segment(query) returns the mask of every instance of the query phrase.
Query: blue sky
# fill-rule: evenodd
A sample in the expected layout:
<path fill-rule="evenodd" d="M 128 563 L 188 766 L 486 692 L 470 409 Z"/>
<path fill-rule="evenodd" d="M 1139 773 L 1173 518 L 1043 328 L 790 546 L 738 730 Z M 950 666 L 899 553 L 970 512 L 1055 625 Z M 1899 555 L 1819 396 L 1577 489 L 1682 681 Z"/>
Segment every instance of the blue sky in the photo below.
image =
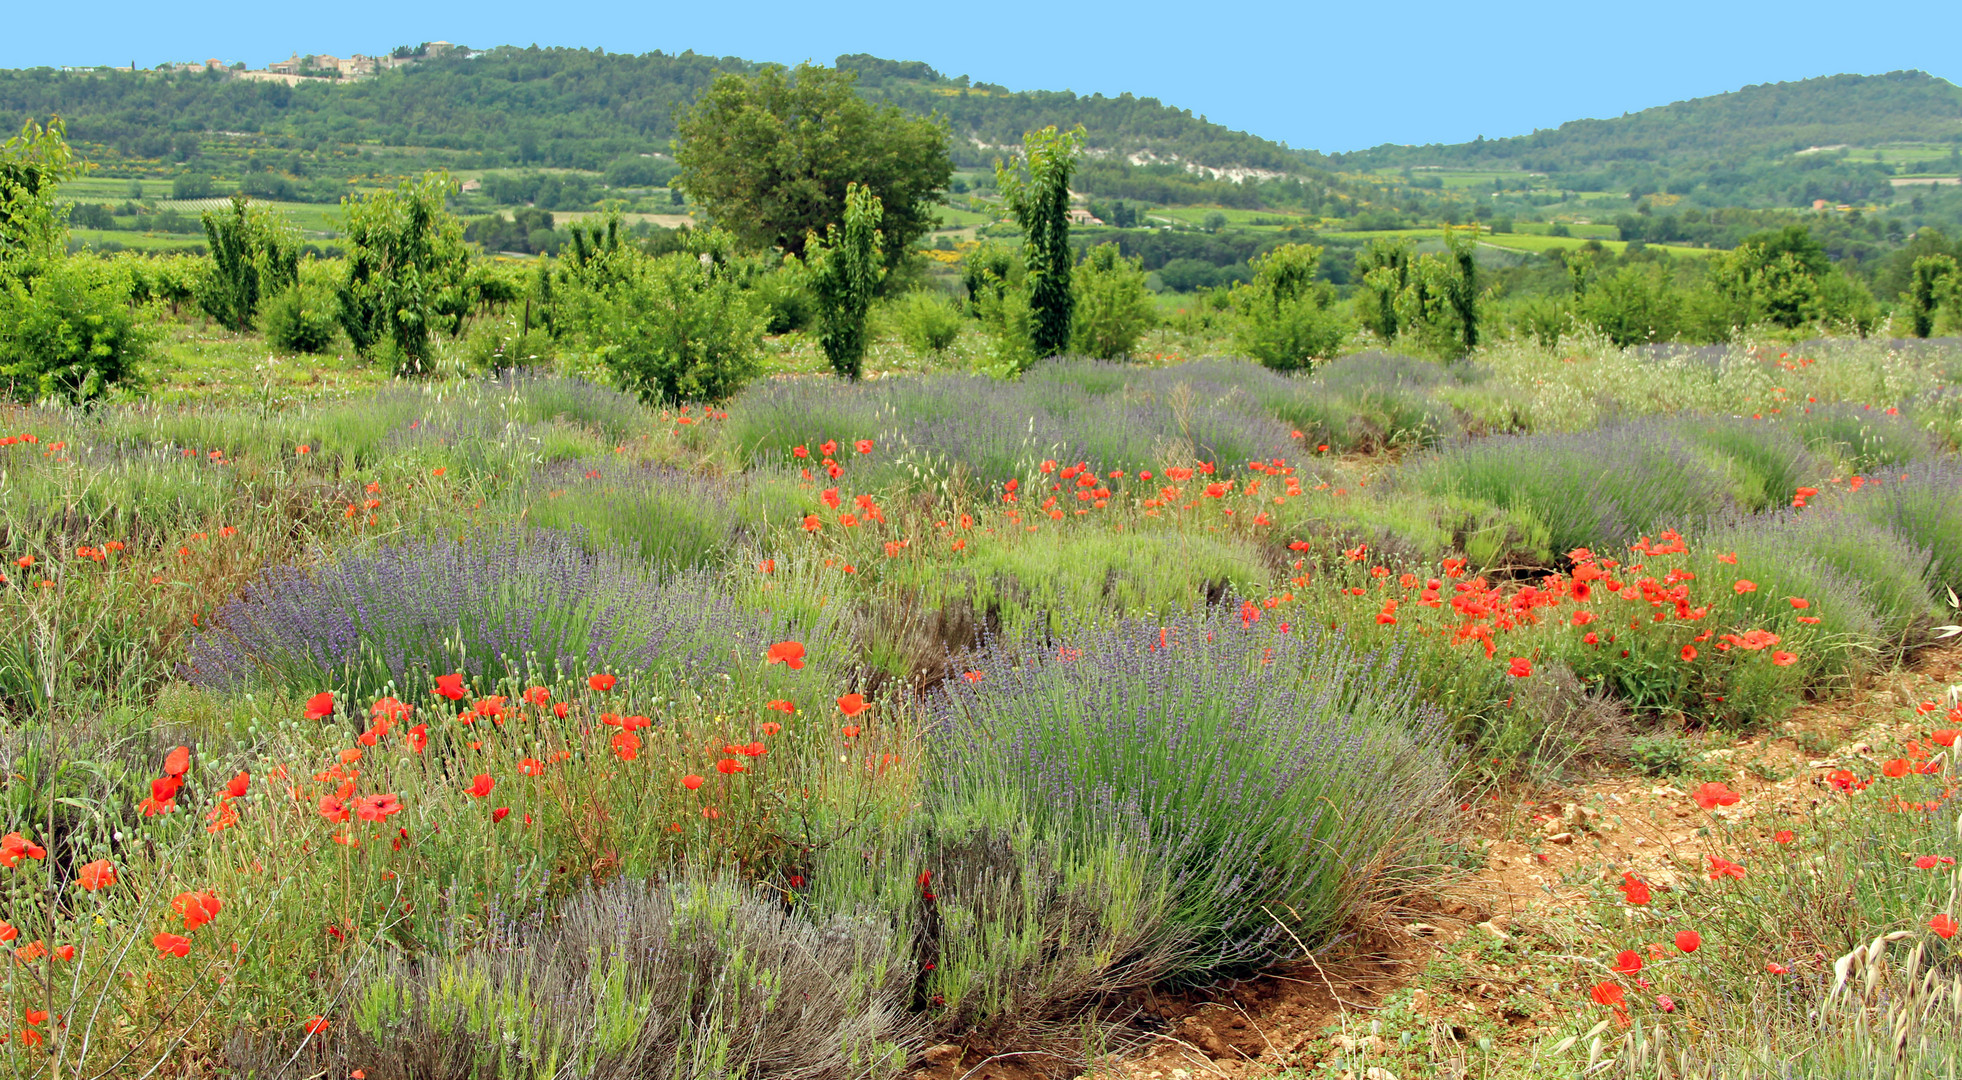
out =
<path fill-rule="evenodd" d="M 99 0 L 81 9 L 42 3 L 19 5 L 0 44 L 0 67 L 223 59 L 258 66 L 296 51 L 344 55 L 439 38 L 477 47 L 508 43 L 600 47 L 612 52 L 683 51 L 790 62 L 855 52 L 926 61 L 942 71 L 1009 86 L 1154 96 L 1231 127 L 1303 147 L 1334 151 L 1385 143 L 1449 142 L 1524 133 L 1575 118 L 1608 116 L 1760 82 L 1917 68 L 1962 81 L 1962 2 L 1910 0 L 1878 8 L 1843 4 L 1706 2 L 1450 4 L 1413 0 L 1397 3 L 1178 3 L 940 2 L 627 4 L 592 2 L 393 3 L 351 0 L 328 4 L 248 4 L 225 0 L 191 9 Z"/>

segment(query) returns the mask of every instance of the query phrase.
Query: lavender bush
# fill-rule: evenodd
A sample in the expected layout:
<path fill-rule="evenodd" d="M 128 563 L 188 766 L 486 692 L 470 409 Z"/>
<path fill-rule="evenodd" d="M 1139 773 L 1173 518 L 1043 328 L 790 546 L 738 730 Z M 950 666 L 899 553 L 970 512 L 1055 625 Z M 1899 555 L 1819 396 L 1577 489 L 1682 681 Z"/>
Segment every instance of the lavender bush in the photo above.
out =
<path fill-rule="evenodd" d="M 791 447 L 835 438 L 844 444 L 868 438 L 883 448 L 878 464 L 902 469 L 907 464 L 994 480 L 1027 475 L 1040 460 L 1089 461 L 1100 470 L 1156 468 L 1182 459 L 1230 463 L 1295 455 L 1297 446 L 1285 427 L 1238 386 L 1211 378 L 1199 364 L 1174 369 L 1144 370 L 1093 362 L 1046 364 L 1015 383 L 959 374 L 896 378 L 853 384 L 778 379 L 753 387 L 730 406 L 729 434 L 744 460 L 787 461 Z"/>
<path fill-rule="evenodd" d="M 1884 526 L 1910 544 L 1926 549 L 1931 556 L 1926 577 L 1939 598 L 1950 589 L 1962 594 L 1962 462 L 1950 457 L 1921 462 L 1891 473 L 1847 496 L 1840 506 L 1850 513 Z"/>
<path fill-rule="evenodd" d="M 518 678 L 552 679 L 598 670 L 687 672 L 692 681 L 725 669 L 733 656 L 755 657 L 768 648 L 766 626 L 736 610 L 704 574 L 687 574 L 662 582 L 636 561 L 589 549 L 571 532 L 483 531 L 455 539 L 425 539 L 340 555 L 321 565 L 276 567 L 219 610 L 191 646 L 185 673 L 190 682 L 223 690 L 264 683 L 310 693 L 328 687 L 362 699 L 385 691 L 426 688 L 434 675 L 460 671 L 480 686 Z"/>
<path fill-rule="evenodd" d="M 1031 639 L 991 642 L 965 661 L 979 677 L 951 679 L 932 701 L 946 760 L 937 806 L 949 885 L 943 904 L 962 905 L 958 852 L 974 845 L 978 822 L 1006 835 L 1025 827 L 1063 865 L 1090 866 L 1111 879 L 1099 888 L 1122 901 L 1109 909 L 1132 947 L 1103 959 L 1137 983 L 1255 965 L 1327 940 L 1385 870 L 1420 849 L 1449 785 L 1448 729 L 1439 715 L 1417 703 L 1393 656 L 1357 654 L 1337 635 L 1244 624 L 1237 610 L 1155 624 L 1128 622 L 1070 632 L 1063 645 Z M 970 917 L 968 938 L 988 936 L 990 919 Z M 1005 823 L 986 807 L 1010 807 L 1026 821 Z M 1012 955 L 1012 940 L 995 945 Z"/>
<path fill-rule="evenodd" d="M 531 475 L 527 517 L 532 524 L 550 528 L 576 528 L 594 544 L 629 549 L 651 565 L 666 567 L 709 567 L 746 546 L 760 546 L 769 526 L 795 522 L 808 512 L 809 493 L 799 488 L 796 474 L 774 469 L 756 469 L 732 477 L 712 478 L 668 468 L 631 466 L 617 460 L 580 462 L 541 467 Z"/>
<path fill-rule="evenodd" d="M 1428 495 L 1465 497 L 1495 506 L 1543 525 L 1555 553 L 1583 546 L 1608 549 L 1624 546 L 1660 527 L 1683 527 L 1716 517 L 1731 505 L 1726 478 L 1663 421 L 1647 421 L 1575 434 L 1489 437 L 1443 451 L 1409 467 L 1403 482 Z"/>

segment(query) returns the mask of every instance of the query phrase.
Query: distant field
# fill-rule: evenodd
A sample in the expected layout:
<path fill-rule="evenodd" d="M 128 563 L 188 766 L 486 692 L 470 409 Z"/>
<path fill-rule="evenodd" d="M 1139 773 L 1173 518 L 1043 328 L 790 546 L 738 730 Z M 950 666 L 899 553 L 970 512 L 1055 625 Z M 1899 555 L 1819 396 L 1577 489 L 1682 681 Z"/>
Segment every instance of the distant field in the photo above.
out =
<path fill-rule="evenodd" d="M 135 232 L 130 231 L 70 228 L 71 239 L 88 246 L 105 247 L 112 243 L 131 250 L 150 252 L 189 251 L 201 247 L 204 243 L 203 235 Z"/>
<path fill-rule="evenodd" d="M 1627 242 L 1596 237 L 1555 237 L 1520 233 L 1496 234 L 1486 232 L 1479 235 L 1479 242 L 1488 246 L 1521 252 L 1540 253 L 1557 248 L 1577 248 L 1588 239 L 1597 239 L 1604 248 L 1617 254 L 1627 250 Z M 1384 238 L 1405 238 L 1421 242 L 1427 240 L 1442 240 L 1442 231 L 1436 228 L 1397 230 L 1356 230 L 1323 233 L 1325 237 L 1332 240 L 1365 241 Z M 1702 256 L 1713 254 L 1715 250 L 1675 245 L 1649 244 L 1650 249 L 1679 255 Z"/>
<path fill-rule="evenodd" d="M 1152 209 L 1147 216 L 1199 226 L 1210 216 L 1216 214 L 1223 215 L 1229 224 L 1239 227 L 1259 227 L 1265 225 L 1277 228 L 1300 224 L 1315 225 L 1318 220 L 1293 210 L 1250 210 L 1209 207 L 1175 207 Z"/>

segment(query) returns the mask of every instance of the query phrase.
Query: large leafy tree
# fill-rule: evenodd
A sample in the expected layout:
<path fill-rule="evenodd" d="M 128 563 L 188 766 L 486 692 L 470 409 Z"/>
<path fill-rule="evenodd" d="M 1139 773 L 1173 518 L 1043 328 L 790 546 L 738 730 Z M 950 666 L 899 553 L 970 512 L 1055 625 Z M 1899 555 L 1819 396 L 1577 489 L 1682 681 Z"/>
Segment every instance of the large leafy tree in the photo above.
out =
<path fill-rule="evenodd" d="M 700 205 L 714 222 L 752 248 L 776 247 L 801 258 L 811 235 L 824 236 L 828 225 L 844 220 L 848 186 L 859 183 L 881 202 L 888 259 L 902 255 L 934 225 L 932 209 L 953 176 L 946 125 L 940 120 L 866 102 L 855 90 L 856 73 L 803 64 L 791 71 L 773 65 L 750 76 L 725 74 L 679 119 L 676 158 L 682 170 L 675 183 Z"/>

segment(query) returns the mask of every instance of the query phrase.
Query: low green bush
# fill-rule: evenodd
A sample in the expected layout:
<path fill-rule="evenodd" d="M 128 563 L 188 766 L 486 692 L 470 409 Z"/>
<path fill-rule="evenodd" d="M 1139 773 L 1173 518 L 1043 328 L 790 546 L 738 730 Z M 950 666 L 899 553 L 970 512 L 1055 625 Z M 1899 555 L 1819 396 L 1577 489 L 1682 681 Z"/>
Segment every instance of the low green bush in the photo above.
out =
<path fill-rule="evenodd" d="M 149 359 L 154 348 L 154 332 L 136 313 L 114 271 L 102 261 L 86 255 L 47 260 L 25 275 L 0 271 L 0 387 L 15 400 L 47 399 L 80 402 L 101 398 L 115 389 L 140 386 L 140 366 Z"/>
<path fill-rule="evenodd" d="M 966 320 L 955 303 L 935 292 L 922 290 L 909 293 L 887 306 L 885 314 L 893 332 L 911 349 L 922 355 L 935 355 L 943 353 L 953 345 L 966 325 Z"/>

